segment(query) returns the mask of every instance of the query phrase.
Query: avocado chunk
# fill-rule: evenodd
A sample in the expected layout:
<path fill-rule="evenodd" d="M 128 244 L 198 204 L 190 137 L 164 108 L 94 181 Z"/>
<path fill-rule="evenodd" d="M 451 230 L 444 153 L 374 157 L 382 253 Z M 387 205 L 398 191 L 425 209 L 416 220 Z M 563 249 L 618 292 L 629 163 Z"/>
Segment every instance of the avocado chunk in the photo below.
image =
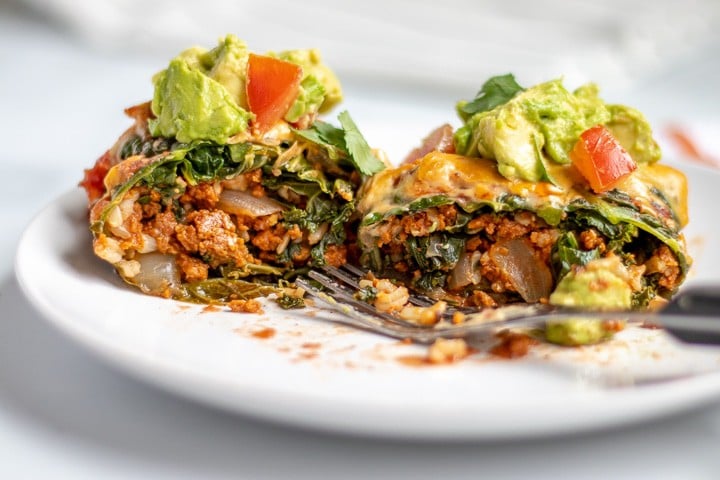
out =
<path fill-rule="evenodd" d="M 649 123 L 641 112 L 634 108 L 622 105 L 608 105 L 611 116 L 611 120 L 606 125 L 613 135 L 627 152 L 628 152 L 636 163 L 654 163 L 661 159 L 661 152 L 660 148 L 652 135 L 652 130 Z"/>
<path fill-rule="evenodd" d="M 607 105 L 599 96 L 598 87 L 592 83 L 584 85 L 571 92 L 564 87 L 560 78 L 525 89 L 516 84 L 511 76 L 501 76 L 488 80 L 479 94 L 497 101 L 474 102 L 460 101 L 456 107 L 464 125 L 457 130 L 454 139 L 456 152 L 466 156 L 493 159 L 497 162 L 498 170 L 505 178 L 532 181 L 554 181 L 549 173 L 554 165 L 569 165 L 571 161 L 569 154 L 583 132 L 596 125 L 606 125 L 619 142 L 630 154 L 637 163 L 652 163 L 660 159 L 660 150 L 652 135 L 650 125 L 641 113 L 633 108 L 621 105 Z M 501 90 L 501 96 L 487 85 L 507 85 L 507 77 L 511 77 L 514 88 Z M 488 104 L 488 110 L 468 108 Z"/>
<path fill-rule="evenodd" d="M 549 298 L 550 305 L 598 310 L 618 310 L 631 308 L 633 291 L 630 281 L 630 274 L 618 255 L 609 255 L 609 256 L 592 260 L 583 266 L 576 266 L 562 278 Z"/>
<path fill-rule="evenodd" d="M 198 140 L 208 140 L 221 144 L 227 143 L 229 137 L 246 131 L 254 115 L 249 110 L 246 94 L 247 68 L 250 53 L 245 43 L 232 34 L 220 39 L 218 46 L 210 50 L 199 47 L 193 47 L 182 52 L 170 62 L 168 68 L 155 75 L 153 79 L 155 89 L 152 105 L 152 111 L 156 118 L 149 120 L 150 133 L 154 136 L 174 137 L 183 142 Z M 330 109 L 342 100 L 342 92 L 339 81 L 333 72 L 323 63 L 317 49 L 287 51 L 269 55 L 302 66 L 303 75 L 298 95 L 285 117 L 286 122 L 294 123 L 306 116 L 313 121 L 316 114 Z"/>
<path fill-rule="evenodd" d="M 298 96 L 284 118 L 289 122 L 295 122 L 302 117 L 309 114 L 324 113 L 330 110 L 342 100 L 342 91 L 340 83 L 333 71 L 323 63 L 319 51 L 315 49 L 305 49 L 303 50 L 290 50 L 270 55 L 301 66 L 303 70 L 303 75 Z"/>
<path fill-rule="evenodd" d="M 551 343 L 567 346 L 573 346 L 590 345 L 602 342 L 611 338 L 614 332 L 606 330 L 603 321 L 579 317 L 567 320 L 549 321 L 545 327 L 545 339 Z"/>
<path fill-rule="evenodd" d="M 171 61 L 167 69 L 160 73 L 155 79 L 155 91 L 152 103 L 152 109 L 157 118 L 148 121 L 150 132 L 153 136 L 173 137 L 182 142 L 189 142 L 199 139 L 210 140 L 220 144 L 226 143 L 229 137 L 246 129 L 248 122 L 252 115 L 237 105 L 223 86 L 197 70 L 193 70 L 187 62 L 179 57 Z"/>
<path fill-rule="evenodd" d="M 549 301 L 552 305 L 595 310 L 618 310 L 631 308 L 633 290 L 630 284 L 630 274 L 618 256 L 611 255 L 607 257 L 592 260 L 584 266 L 577 266 L 562 278 L 555 290 L 550 296 Z M 545 329 L 545 337 L 549 342 L 569 346 L 586 345 L 598 343 L 612 337 L 613 332 L 605 328 L 604 322 L 600 320 L 584 318 L 579 314 L 577 318 L 547 322 Z"/>
<path fill-rule="evenodd" d="M 559 164 L 570 164 L 568 153 L 584 130 L 610 120 L 610 113 L 597 94 L 597 88 L 592 85 L 583 86 L 574 92 L 567 91 L 560 80 L 552 80 L 521 91 L 508 101 L 488 111 L 476 113 L 458 131 L 455 138 L 457 152 L 467 156 L 479 156 L 497 160 L 499 172 L 507 178 L 517 178 L 530 181 L 549 180 L 545 161 L 553 161 Z"/>
<path fill-rule="evenodd" d="M 244 42 L 233 35 L 226 35 L 216 48 L 209 51 L 200 47 L 193 47 L 182 52 L 170 62 L 169 67 L 154 76 L 155 90 L 151 108 L 156 117 L 148 122 L 152 136 L 174 137 L 183 143 L 201 139 L 223 144 L 233 135 L 245 131 L 253 115 L 247 111 L 247 102 L 245 96 L 245 81 L 249 52 Z"/>

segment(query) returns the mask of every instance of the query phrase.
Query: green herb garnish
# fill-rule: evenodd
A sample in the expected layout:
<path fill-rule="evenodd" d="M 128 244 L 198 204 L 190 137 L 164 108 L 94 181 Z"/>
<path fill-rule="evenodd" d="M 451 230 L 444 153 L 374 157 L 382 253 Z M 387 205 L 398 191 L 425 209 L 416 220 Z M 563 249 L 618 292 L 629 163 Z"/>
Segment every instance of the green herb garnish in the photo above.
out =
<path fill-rule="evenodd" d="M 513 74 L 507 74 L 489 78 L 482 86 L 480 90 L 472 101 L 464 104 L 459 107 L 460 112 L 468 117 L 480 112 L 488 111 L 507 102 L 524 89 L 517 83 Z"/>
<path fill-rule="evenodd" d="M 309 141 L 325 149 L 331 159 L 344 158 L 351 162 L 360 173 L 368 176 L 383 170 L 385 166 L 374 154 L 347 111 L 342 111 L 338 117 L 342 128 L 338 128 L 324 122 L 318 121 L 308 129 L 297 131 L 297 134 Z"/>

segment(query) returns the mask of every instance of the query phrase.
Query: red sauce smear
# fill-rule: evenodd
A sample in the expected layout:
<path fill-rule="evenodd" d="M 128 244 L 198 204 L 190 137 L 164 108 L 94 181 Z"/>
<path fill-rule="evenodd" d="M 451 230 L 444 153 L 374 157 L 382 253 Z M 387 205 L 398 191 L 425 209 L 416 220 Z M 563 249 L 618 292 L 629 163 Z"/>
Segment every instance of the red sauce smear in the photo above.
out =
<path fill-rule="evenodd" d="M 429 361 L 428 356 L 418 355 L 404 355 L 395 358 L 400 363 L 406 366 L 417 367 L 422 367 L 436 365 Z"/>
<path fill-rule="evenodd" d="M 720 160 L 700 150 L 688 134 L 679 127 L 673 126 L 669 126 L 666 130 L 669 137 L 687 158 L 707 166 L 720 167 Z"/>
<path fill-rule="evenodd" d="M 252 332 L 251 335 L 256 338 L 263 339 L 268 339 L 274 337 L 276 333 L 275 329 L 271 328 L 267 327 L 269 328 L 263 328 L 263 329 Z"/>

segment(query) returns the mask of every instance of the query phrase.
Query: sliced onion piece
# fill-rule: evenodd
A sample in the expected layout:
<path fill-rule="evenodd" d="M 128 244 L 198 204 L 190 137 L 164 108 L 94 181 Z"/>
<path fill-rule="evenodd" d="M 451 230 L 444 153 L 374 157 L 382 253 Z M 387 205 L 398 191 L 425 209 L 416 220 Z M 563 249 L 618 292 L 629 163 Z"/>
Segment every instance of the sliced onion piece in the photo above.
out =
<path fill-rule="evenodd" d="M 427 154 L 433 151 L 448 153 L 454 153 L 453 127 L 449 124 L 444 124 L 434 130 L 423 139 L 422 145 L 411 151 L 404 160 L 403 164 L 411 163 L 416 160 L 423 157 Z"/>
<path fill-rule="evenodd" d="M 463 252 L 460 256 L 457 263 L 448 277 L 447 281 L 447 285 L 450 290 L 457 290 L 468 285 L 472 282 L 473 275 L 471 257 L 471 252 Z"/>
<path fill-rule="evenodd" d="M 521 297 L 528 303 L 535 303 L 543 298 L 547 299 L 552 291 L 553 283 L 552 273 L 547 265 L 537 256 L 529 242 L 521 237 L 515 239 L 503 241 L 493 245 L 490 249 L 489 254 L 493 262 L 500 268 Z"/>
<path fill-rule="evenodd" d="M 137 286 L 145 293 L 158 296 L 167 296 L 168 293 L 172 295 L 179 292 L 182 288 L 179 269 L 176 263 L 174 255 L 170 255 L 157 253 L 149 253 L 136 256 L 136 260 L 140 265 L 140 272 L 131 278 L 126 278 L 127 281 Z"/>
<path fill-rule="evenodd" d="M 219 197 L 218 207 L 228 213 L 244 215 L 255 217 L 265 216 L 283 211 L 285 207 L 281 204 L 273 199 L 268 197 L 256 197 L 247 192 L 235 190 L 223 190 Z"/>
<path fill-rule="evenodd" d="M 327 232 L 329 228 L 329 224 L 326 222 L 320 225 L 316 230 L 308 235 L 308 242 L 310 245 L 314 245 L 321 241 Z"/>
<path fill-rule="evenodd" d="M 471 252 L 466 251 L 461 254 L 459 259 L 454 268 L 448 277 L 447 285 L 450 290 L 458 290 L 468 285 L 472 284 L 477 285 L 482 280 L 479 265 L 481 254 L 479 251 Z"/>

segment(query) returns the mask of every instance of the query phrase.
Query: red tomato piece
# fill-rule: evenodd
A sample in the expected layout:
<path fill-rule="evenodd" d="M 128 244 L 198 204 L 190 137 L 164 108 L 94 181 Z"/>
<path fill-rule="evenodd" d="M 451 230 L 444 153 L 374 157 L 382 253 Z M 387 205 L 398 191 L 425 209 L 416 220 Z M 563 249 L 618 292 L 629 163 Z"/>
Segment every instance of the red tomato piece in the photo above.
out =
<path fill-rule="evenodd" d="M 248 62 L 246 89 L 248 104 L 251 112 L 255 114 L 254 127 L 262 132 L 270 128 L 285 115 L 297 96 L 302 78 L 302 68 L 298 65 L 268 56 L 250 54 Z"/>
<path fill-rule="evenodd" d="M 607 128 L 602 125 L 597 125 L 583 132 L 574 147 L 569 154 L 573 164 L 589 183 L 593 191 L 601 193 L 611 189 L 638 167 L 628 152 L 624 149 Z"/>
<path fill-rule="evenodd" d="M 100 157 L 92 168 L 84 170 L 84 177 L 79 186 L 85 189 L 87 194 L 89 203 L 91 204 L 105 193 L 104 179 L 110 168 L 110 152 L 108 151 Z"/>

